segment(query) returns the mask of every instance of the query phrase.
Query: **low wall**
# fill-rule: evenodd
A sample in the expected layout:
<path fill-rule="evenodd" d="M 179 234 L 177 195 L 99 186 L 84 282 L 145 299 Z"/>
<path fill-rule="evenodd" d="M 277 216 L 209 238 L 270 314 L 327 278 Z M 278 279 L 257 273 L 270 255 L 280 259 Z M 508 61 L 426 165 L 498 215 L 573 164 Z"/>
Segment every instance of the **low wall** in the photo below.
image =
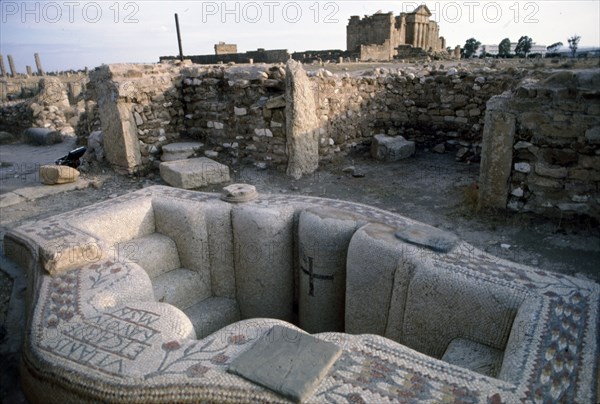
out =
<path fill-rule="evenodd" d="M 596 70 L 585 70 L 577 72 L 565 71 L 559 72 L 543 80 L 526 80 L 515 90 L 492 98 L 488 103 L 484 135 L 480 181 L 480 205 L 497 208 L 508 208 L 515 211 L 529 211 L 546 215 L 561 216 L 568 214 L 581 214 L 600 218 L 600 73 Z"/>
<path fill-rule="evenodd" d="M 446 150 L 457 150 L 474 162 L 478 162 L 484 135 L 489 137 L 487 156 L 497 160 L 499 151 L 509 143 L 510 155 L 504 159 L 504 167 L 498 170 L 489 160 L 482 165 L 482 205 L 545 213 L 554 210 L 595 215 L 599 180 L 597 145 L 599 110 L 594 78 L 584 79 L 589 73 L 582 71 L 573 79 L 561 75 L 548 78 L 549 72 L 513 68 L 495 69 L 489 67 L 437 69 L 431 65 L 419 65 L 411 71 L 377 68 L 359 75 L 335 74 L 323 69 L 310 73 L 303 92 L 314 97 L 319 160 L 323 162 L 345 154 L 360 146 L 368 146 L 375 134 L 400 135 L 416 142 L 421 149 L 444 145 Z M 281 168 L 289 164 L 290 151 L 287 113 L 291 100 L 286 99 L 286 71 L 283 65 L 269 65 L 199 66 L 184 62 L 176 64 L 102 66 L 91 73 L 91 87 L 95 88 L 99 112 L 108 146 L 106 155 L 110 162 L 127 171 L 151 168 L 160 162 L 161 147 L 182 138 L 202 141 L 209 156 L 227 164 L 253 163 L 259 167 Z M 506 139 L 496 135 L 503 131 L 513 133 Z"/>

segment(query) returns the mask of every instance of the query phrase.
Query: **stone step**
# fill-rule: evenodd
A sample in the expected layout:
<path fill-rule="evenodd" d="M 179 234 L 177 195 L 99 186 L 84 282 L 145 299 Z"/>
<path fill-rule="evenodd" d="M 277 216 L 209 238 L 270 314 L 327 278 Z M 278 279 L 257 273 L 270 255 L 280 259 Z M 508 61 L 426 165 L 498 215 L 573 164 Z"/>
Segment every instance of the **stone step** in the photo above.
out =
<path fill-rule="evenodd" d="M 222 183 L 230 181 L 229 171 L 229 167 L 205 157 L 191 159 L 162 162 L 159 167 L 161 177 L 165 182 L 174 187 L 189 189 L 197 188 L 209 185 Z"/>
<path fill-rule="evenodd" d="M 211 296 L 210 276 L 210 270 L 191 270 L 183 268 L 179 268 L 158 276 L 152 279 L 155 300 L 161 302 L 170 304 L 182 310 L 186 310 L 198 302 L 206 299 Z"/>
<path fill-rule="evenodd" d="M 238 302 L 234 299 L 219 297 L 212 297 L 195 304 L 184 311 L 194 326 L 198 340 L 203 338 L 228 325 L 241 320 Z"/>
<path fill-rule="evenodd" d="M 371 148 L 371 153 L 372 157 L 378 160 L 393 161 L 401 160 L 409 157 L 415 154 L 415 142 L 406 140 L 403 136 L 390 137 L 384 134 L 379 134 L 374 136 Z"/>
<path fill-rule="evenodd" d="M 152 233 L 152 234 L 131 240 L 123 243 L 119 243 L 118 253 L 122 258 L 136 263 L 145 269 L 151 279 L 155 278 L 165 273 L 181 267 L 178 251 L 174 240 L 166 236 L 159 233 Z"/>
<path fill-rule="evenodd" d="M 471 340 L 463 338 L 457 338 L 450 343 L 441 360 L 476 372 L 491 377 L 497 377 L 502 364 L 503 352 L 499 350 Z"/>
<path fill-rule="evenodd" d="M 180 142 L 168 144 L 162 147 L 162 151 L 161 162 L 169 161 L 184 160 L 190 158 L 203 148 L 204 144 L 199 142 Z"/>

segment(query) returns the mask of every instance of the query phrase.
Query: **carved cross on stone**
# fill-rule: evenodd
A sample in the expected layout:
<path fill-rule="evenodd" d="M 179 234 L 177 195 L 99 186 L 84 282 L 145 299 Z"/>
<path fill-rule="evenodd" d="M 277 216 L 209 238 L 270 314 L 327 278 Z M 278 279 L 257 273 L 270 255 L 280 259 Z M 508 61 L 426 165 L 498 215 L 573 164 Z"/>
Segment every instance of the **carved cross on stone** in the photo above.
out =
<path fill-rule="evenodd" d="M 334 277 L 333 275 L 325 275 L 315 274 L 313 271 L 313 257 L 307 257 L 302 261 L 304 262 L 308 259 L 308 270 L 301 264 L 301 271 L 309 276 L 309 296 L 314 296 L 314 279 L 325 280 L 329 280 L 333 281 Z"/>

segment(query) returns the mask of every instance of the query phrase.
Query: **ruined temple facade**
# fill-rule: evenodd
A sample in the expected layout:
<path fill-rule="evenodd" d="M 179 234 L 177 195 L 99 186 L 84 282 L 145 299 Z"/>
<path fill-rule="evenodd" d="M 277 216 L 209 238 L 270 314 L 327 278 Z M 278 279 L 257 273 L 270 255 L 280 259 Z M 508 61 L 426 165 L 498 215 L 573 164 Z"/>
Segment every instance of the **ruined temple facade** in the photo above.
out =
<path fill-rule="evenodd" d="M 439 24 L 429 19 L 432 15 L 427 6 L 421 5 L 413 13 L 402 13 L 398 16 L 394 16 L 392 12 L 384 13 L 377 13 L 371 16 L 366 16 L 362 19 L 358 16 L 352 16 L 347 27 L 347 51 L 359 53 L 361 60 L 390 60 L 397 56 L 402 56 L 397 48 L 401 47 L 401 53 L 411 48 L 419 48 L 425 51 L 440 51 L 446 48 L 445 38 L 439 36 Z"/>

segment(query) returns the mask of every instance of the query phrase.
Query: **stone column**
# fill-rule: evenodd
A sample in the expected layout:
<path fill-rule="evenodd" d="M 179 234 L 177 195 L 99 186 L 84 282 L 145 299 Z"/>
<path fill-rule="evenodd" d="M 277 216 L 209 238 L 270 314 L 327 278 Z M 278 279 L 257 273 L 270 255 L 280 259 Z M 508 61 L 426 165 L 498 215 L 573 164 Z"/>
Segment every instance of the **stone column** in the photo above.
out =
<path fill-rule="evenodd" d="M 494 96 L 487 102 L 483 134 L 481 157 L 478 207 L 488 207 L 502 209 L 506 209 L 509 187 L 508 181 L 511 173 L 516 119 L 515 115 L 507 111 L 508 104 L 511 100 L 510 92 L 506 92 L 498 96 Z"/>
<path fill-rule="evenodd" d="M 14 64 L 14 61 L 12 55 L 7 55 L 9 66 L 11 73 L 11 77 L 16 77 L 17 72 L 16 71 Z"/>
<path fill-rule="evenodd" d="M 318 135 L 318 119 L 316 113 L 315 95 L 312 89 L 311 84 L 300 62 L 289 59 L 286 66 L 286 106 L 285 110 L 286 116 L 286 143 L 288 158 L 287 174 L 297 180 L 305 174 L 311 174 L 318 168 L 319 158 Z"/>
<path fill-rule="evenodd" d="M 44 70 L 43 70 L 40 58 L 38 53 L 35 53 L 34 56 L 37 69 L 38 73 L 40 76 L 44 76 L 45 74 Z"/>
<path fill-rule="evenodd" d="M 3 56 L 4 55 L 0 54 L 0 77 L 6 77 L 7 74 L 6 71 Z"/>
<path fill-rule="evenodd" d="M 28 76 L 33 76 L 33 74 L 32 67 L 28 65 L 26 67 L 26 71 Z"/>

